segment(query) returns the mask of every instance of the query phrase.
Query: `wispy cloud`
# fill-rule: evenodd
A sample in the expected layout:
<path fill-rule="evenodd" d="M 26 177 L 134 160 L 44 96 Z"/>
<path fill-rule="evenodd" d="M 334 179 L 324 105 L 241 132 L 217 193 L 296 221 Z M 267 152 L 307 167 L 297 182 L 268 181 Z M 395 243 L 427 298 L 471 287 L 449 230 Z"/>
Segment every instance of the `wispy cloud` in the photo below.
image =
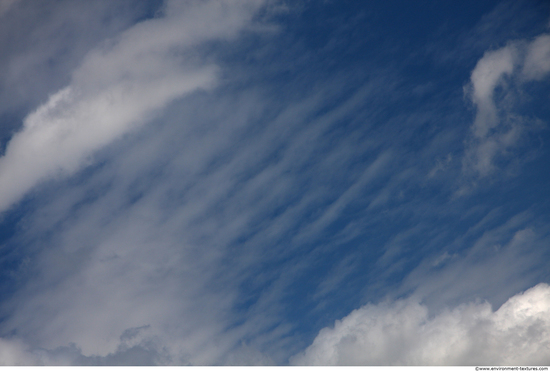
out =
<path fill-rule="evenodd" d="M 358 326 L 355 342 L 352 329 L 325 330 L 297 361 L 317 362 L 314 350 L 319 346 L 338 363 L 337 349 L 359 363 L 378 361 L 360 358 L 365 321 L 378 327 L 408 324 L 407 334 L 391 333 L 387 341 L 404 339 L 400 350 L 380 345 L 409 363 L 430 362 L 427 346 L 405 344 L 413 336 L 431 342 L 431 331 L 446 334 L 445 323 L 453 324 L 468 334 L 476 319 L 509 319 L 504 313 L 472 301 L 479 297 L 501 305 L 512 295 L 548 278 L 542 262 L 547 262 L 548 227 L 528 202 L 501 206 L 504 186 L 496 195 L 452 197 L 457 181 L 468 167 L 478 178 L 484 165 L 478 161 L 479 147 L 510 129 L 501 119 L 508 110 L 501 93 L 508 87 L 515 92 L 545 72 L 546 41 L 508 43 L 505 48 L 486 53 L 471 74 L 476 56 L 457 81 L 439 81 L 439 74 L 407 76 L 408 68 L 364 64 L 376 50 L 359 37 L 349 46 L 350 33 L 367 33 L 370 25 L 352 11 L 355 24 L 326 37 L 327 48 L 317 47 L 327 24 L 313 22 L 319 8 L 304 6 L 305 28 L 277 2 L 248 1 L 228 2 L 213 1 L 169 2 L 137 24 L 127 13 L 128 23 L 78 44 L 90 52 L 68 54 L 74 65 L 56 79 L 59 86 L 44 83 L 53 93 L 28 115 L 0 158 L 0 209 L 9 223 L 0 251 L 7 291 L 0 303 L 0 342 L 8 353 L 0 355 L 0 364 L 283 364 L 307 346 L 322 327 L 360 308 L 340 324 Z M 470 97 L 479 114 L 469 133 L 461 85 L 470 77 Z M 49 57 L 66 36 L 64 32 L 40 57 L 29 52 L 29 67 Z M 271 13 L 286 14 L 278 27 L 264 26 Z M 441 360 L 459 364 L 461 356 L 442 351 Z M 517 298 L 526 300 L 544 286 Z M 384 305 L 361 305 L 388 299 Z M 20 82 L 24 67 L 11 83 Z M 493 164 L 497 155 L 489 155 L 487 164 Z M 408 301 L 395 300 L 413 294 Z"/>
<path fill-rule="evenodd" d="M 319 115 L 319 110 L 332 100 L 334 87 L 330 85 L 300 101 L 293 102 L 269 119 L 264 116 L 272 100 L 260 97 L 258 91 L 233 91 L 233 95 L 196 94 L 171 104 L 154 125 L 149 125 L 96 155 L 102 165 L 82 174 L 86 183 L 56 182 L 54 189 L 43 188 L 40 206 L 28 221 L 25 245 L 32 258 L 30 265 L 22 271 L 29 281 L 9 303 L 17 308 L 3 324 L 3 330 L 17 329 L 17 334 L 26 340 L 31 350 L 44 349 L 52 359 L 59 348 L 74 342 L 78 349 L 63 352 L 67 360 L 99 360 L 127 350 L 120 338 L 129 328 L 148 327 L 143 342 L 160 353 L 161 363 L 185 364 L 242 363 L 245 355 L 264 363 L 282 362 L 297 345 L 286 338 L 293 327 L 284 317 L 281 301 L 295 279 L 308 266 L 295 260 L 300 245 L 309 242 L 303 237 L 292 243 L 302 227 L 325 225 L 337 219 L 342 210 L 377 174 L 389 158 L 386 153 L 376 156 L 346 182 L 348 193 L 335 186 L 335 190 L 324 190 L 314 181 L 336 161 L 347 164 L 354 154 L 345 149 L 350 136 L 344 135 L 339 146 L 328 146 L 330 132 L 349 111 L 341 108 L 356 107 L 380 91 L 368 85 L 332 110 Z M 328 201 L 336 205 L 327 223 L 322 214 L 307 215 Z M 270 267 L 268 263 L 287 257 L 288 265 Z M 327 148 L 329 157 L 314 157 Z M 260 350 L 271 350 L 269 356 L 263 355 Z M 252 303 L 237 311 L 247 300 Z M 51 249 L 42 250 L 44 242 Z"/>
<path fill-rule="evenodd" d="M 53 2 L 8 1 L 10 12 L 5 14 L 0 25 L 0 47 L 2 51 L 0 58 L 0 114 L 2 118 L 3 137 L 1 142 L 6 143 L 6 135 L 12 135 L 14 131 L 21 129 L 21 122 L 25 115 L 46 101 L 51 93 L 65 88 L 71 82 L 71 75 L 82 62 L 88 52 L 106 40 L 117 35 L 154 11 L 158 5 L 153 2 L 147 1 L 137 3 L 130 0 L 125 0 L 115 3 L 102 0 L 93 2 L 67 1 L 62 0 Z"/>
<path fill-rule="evenodd" d="M 517 100 L 516 96 L 521 89 L 523 84 L 535 80 L 541 80 L 550 70 L 550 36 L 543 34 L 530 42 L 519 40 L 512 42 L 500 49 L 486 52 L 476 65 L 471 75 L 471 82 L 469 95 L 476 108 L 475 120 L 471 127 L 472 135 L 467 144 L 463 165 L 464 172 L 473 173 L 480 177 L 486 177 L 495 171 L 494 163 L 497 158 L 507 155 L 507 150 L 514 148 L 525 133 L 527 123 L 532 118 L 525 118 L 513 112 Z"/>
<path fill-rule="evenodd" d="M 444 253 L 439 252 L 432 257 L 427 257 L 403 280 L 402 287 L 398 292 L 402 295 L 411 292 L 434 307 L 440 307 L 450 303 L 471 301 L 477 298 L 489 299 L 496 305 L 500 304 L 513 293 L 520 290 L 530 283 L 542 281 L 539 262 L 546 260 L 546 253 L 544 248 L 548 243 L 548 231 L 544 228 L 534 228 L 533 223 L 527 212 L 515 216 L 504 223 L 492 229 L 483 229 L 481 234 L 470 230 L 445 247 Z M 531 267 L 533 271 L 528 271 L 525 267 Z"/>
<path fill-rule="evenodd" d="M 47 102 L 26 118 L 22 130 L 13 136 L 6 148 L 4 156 L 0 160 L 0 210 L 4 211 L 39 182 L 49 177 L 72 174 L 85 164 L 94 152 L 125 133 L 142 125 L 154 115 L 154 111 L 162 108 L 176 98 L 198 89 L 211 87 L 216 78 L 216 66 L 191 62 L 192 56 L 187 55 L 190 47 L 216 38 L 226 39 L 236 34 L 248 21 L 261 2 L 239 2 L 229 6 L 212 2 L 184 5 L 172 2 L 167 5 L 162 17 L 144 21 L 127 30 L 108 45 L 90 52 L 81 65 L 73 74 L 72 82 L 69 86 L 52 95 Z"/>

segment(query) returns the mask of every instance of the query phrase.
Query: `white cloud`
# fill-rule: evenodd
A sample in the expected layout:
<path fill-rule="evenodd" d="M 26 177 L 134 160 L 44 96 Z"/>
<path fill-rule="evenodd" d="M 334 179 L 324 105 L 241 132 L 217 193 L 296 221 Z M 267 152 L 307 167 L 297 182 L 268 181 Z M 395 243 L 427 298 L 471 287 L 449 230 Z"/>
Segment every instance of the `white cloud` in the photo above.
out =
<path fill-rule="evenodd" d="M 486 176 L 493 171 L 493 159 L 505 149 L 513 144 L 513 139 L 506 144 L 506 138 L 510 139 L 510 135 L 517 132 L 517 127 L 508 128 L 502 121 L 502 116 L 494 98 L 495 89 L 502 85 L 504 77 L 513 74 L 518 56 L 518 51 L 516 45 L 509 45 L 501 49 L 485 53 L 482 59 L 478 62 L 471 75 L 472 100 L 477 110 L 472 129 L 473 136 L 467 146 L 463 166 L 464 171 L 473 171 L 481 177 Z"/>
<path fill-rule="evenodd" d="M 293 364 L 306 365 L 549 365 L 550 359 L 550 286 L 543 283 L 512 297 L 496 311 L 492 311 L 489 303 L 468 303 L 430 317 L 428 308 L 412 299 L 363 306 L 336 323 L 334 327 L 321 330 L 310 347 L 290 360 Z"/>
<path fill-rule="evenodd" d="M 5 366 L 55 365 L 160 365 L 171 364 L 172 360 L 156 339 L 147 334 L 147 327 L 128 329 L 120 337 L 118 346 L 114 352 L 103 356 L 85 356 L 79 347 L 73 344 L 51 350 L 31 347 L 20 339 L 14 338 L 0 338 L 0 365 Z"/>
<path fill-rule="evenodd" d="M 550 71 L 550 34 L 545 34 L 538 37 L 528 46 L 525 61 L 522 72 L 526 80 L 542 80 Z"/>
<path fill-rule="evenodd" d="M 534 80 L 542 80 L 550 70 L 550 36 L 546 34 L 538 36 L 533 42 L 517 41 L 495 51 L 486 52 L 476 65 L 471 75 L 470 84 L 472 101 L 476 107 L 476 114 L 474 122 L 471 128 L 472 135 L 467 144 L 462 168 L 466 172 L 473 172 L 482 178 L 494 172 L 494 162 L 496 158 L 504 154 L 510 149 L 516 146 L 524 131 L 526 119 L 513 113 L 514 94 L 521 89 L 522 84 Z M 497 88 L 503 89 L 499 98 L 494 98 Z"/>
<path fill-rule="evenodd" d="M 517 52 L 513 46 L 508 46 L 498 50 L 486 53 L 483 57 L 477 64 L 472 73 L 471 80 L 473 87 L 473 101 L 477 108 L 476 118 L 473 127 L 475 137 L 485 137 L 490 129 L 498 125 L 497 111 L 493 99 L 494 89 L 501 83 L 503 76 L 510 75 L 513 71 Z"/>
<path fill-rule="evenodd" d="M 199 89 L 211 87 L 216 79 L 216 65 L 198 65 L 199 60 L 190 47 L 209 40 L 232 37 L 247 24 L 261 1 L 244 1 L 227 4 L 212 1 L 199 3 L 168 2 L 164 16 L 141 22 L 126 31 L 108 45 L 90 52 L 79 69 L 74 72 L 71 85 L 52 95 L 48 101 L 25 119 L 23 129 L 12 137 L 6 148 L 5 154 L 0 160 L 0 211 L 6 210 L 39 182 L 49 177 L 71 174 L 83 166 L 94 152 L 124 134 L 142 125 L 158 111 L 176 98 Z"/>
<path fill-rule="evenodd" d="M 21 342 L 17 340 L 13 340 L 5 339 L 0 338 L 0 365 L 33 365 L 37 363 L 37 358 L 28 351 L 25 345 Z"/>
<path fill-rule="evenodd" d="M 6 115 L 9 119 L 2 122 L 5 132 L 2 137 L 2 142 L 8 142 L 6 136 L 21 128 L 24 114 L 44 103 L 50 94 L 63 88 L 70 84 L 72 72 L 79 66 L 88 52 L 107 39 L 116 35 L 147 16 L 151 5 L 149 1 L 137 2 L 130 0 L 122 0 L 114 4 L 110 1 L 101 0 L 90 2 L 60 0 L 53 2 L 41 2 L 21 0 L 15 2 L 9 9 L 9 14 L 4 15 L 0 24 L 0 48 L 3 52 L 0 56 L 0 115 Z"/>

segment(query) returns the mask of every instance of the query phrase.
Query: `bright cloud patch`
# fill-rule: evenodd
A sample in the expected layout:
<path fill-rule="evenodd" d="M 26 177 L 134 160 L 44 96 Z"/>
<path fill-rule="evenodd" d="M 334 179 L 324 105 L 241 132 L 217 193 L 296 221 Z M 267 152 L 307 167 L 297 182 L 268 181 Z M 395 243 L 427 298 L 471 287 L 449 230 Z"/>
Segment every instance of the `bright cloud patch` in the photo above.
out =
<path fill-rule="evenodd" d="M 524 292 L 512 297 L 496 311 L 492 311 L 490 303 L 465 304 L 432 317 L 426 307 L 413 300 L 408 300 L 364 306 L 336 323 L 334 327 L 321 330 L 310 347 L 290 360 L 295 364 L 304 365 L 509 365 L 546 365 L 550 363 L 550 285 L 540 284 Z"/>
<path fill-rule="evenodd" d="M 494 169 L 495 159 L 504 154 L 509 149 L 516 145 L 524 130 L 526 118 L 514 114 L 511 110 L 517 98 L 515 97 L 521 89 L 521 85 L 527 82 L 535 80 L 542 80 L 550 70 L 550 35 L 543 34 L 530 43 L 522 42 L 515 42 L 497 50 L 486 52 L 478 62 L 471 75 L 471 98 L 477 110 L 475 120 L 471 128 L 473 135 L 467 147 L 463 167 L 467 172 L 472 171 L 482 177 L 489 175 Z M 499 98 L 494 97 L 498 88 L 502 89 Z"/>

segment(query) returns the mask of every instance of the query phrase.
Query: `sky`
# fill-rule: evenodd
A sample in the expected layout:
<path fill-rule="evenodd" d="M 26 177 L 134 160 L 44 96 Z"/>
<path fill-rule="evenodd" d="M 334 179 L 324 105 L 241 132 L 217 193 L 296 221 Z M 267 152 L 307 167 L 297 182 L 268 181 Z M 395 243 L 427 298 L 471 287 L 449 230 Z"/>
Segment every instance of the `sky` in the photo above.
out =
<path fill-rule="evenodd" d="M 550 3 L 543 1 L 421 1 L 149 0 L 0 0 L 0 365 L 550 365 Z"/>

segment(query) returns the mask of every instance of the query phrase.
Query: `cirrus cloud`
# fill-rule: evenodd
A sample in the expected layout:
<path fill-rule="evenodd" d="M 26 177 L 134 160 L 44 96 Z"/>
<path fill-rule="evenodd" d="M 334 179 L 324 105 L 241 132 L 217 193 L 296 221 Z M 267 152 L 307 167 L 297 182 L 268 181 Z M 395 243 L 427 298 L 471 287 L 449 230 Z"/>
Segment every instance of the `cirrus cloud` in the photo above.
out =
<path fill-rule="evenodd" d="M 153 117 L 155 113 L 177 98 L 197 90 L 210 88 L 216 82 L 217 68 L 213 63 L 197 63 L 201 58 L 190 48 L 209 41 L 232 38 L 249 23 L 262 1 L 241 1 L 229 5 L 216 2 L 188 3 L 169 2 L 165 8 L 163 16 L 143 21 L 128 29 L 115 39 L 88 53 L 80 67 L 75 71 L 70 85 L 51 96 L 48 101 L 25 118 L 23 128 L 11 138 L 0 161 L 0 211 L 5 211 L 38 183 L 52 176 L 70 175 L 87 163 L 94 152 L 126 133 L 141 126 Z"/>

